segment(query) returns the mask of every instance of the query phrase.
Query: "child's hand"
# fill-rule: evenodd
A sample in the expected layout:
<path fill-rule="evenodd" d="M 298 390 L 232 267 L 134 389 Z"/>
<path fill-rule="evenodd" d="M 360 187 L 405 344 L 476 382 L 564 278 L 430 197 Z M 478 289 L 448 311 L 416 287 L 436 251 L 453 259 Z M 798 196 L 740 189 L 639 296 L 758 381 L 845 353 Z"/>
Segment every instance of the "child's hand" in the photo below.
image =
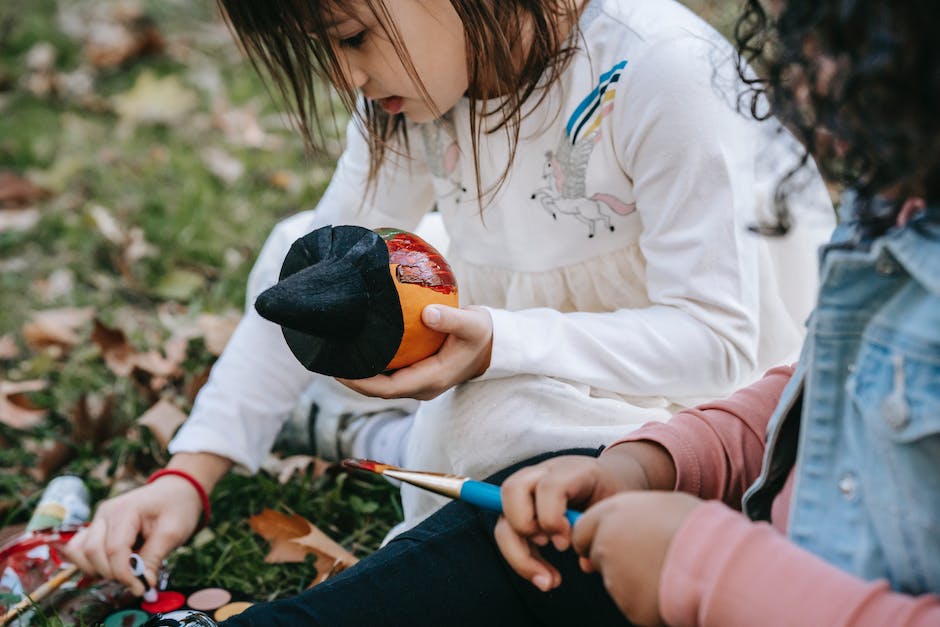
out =
<path fill-rule="evenodd" d="M 573 531 L 572 546 L 581 556 L 581 567 L 586 572 L 598 571 L 602 576 L 605 587 L 618 607 L 631 622 L 642 626 L 663 624 L 659 604 L 659 584 L 668 549 L 674 536 L 688 516 L 701 503 L 699 499 L 684 493 L 650 492 L 627 492 L 615 496 L 589 509 L 578 521 Z"/>
<path fill-rule="evenodd" d="M 412 398 L 420 400 L 430 400 L 456 385 L 482 374 L 489 367 L 492 348 L 493 324 L 486 310 L 478 307 L 454 308 L 441 305 L 429 305 L 422 311 L 422 320 L 429 328 L 449 335 L 437 353 L 412 365 L 398 370 L 389 375 L 379 375 L 365 379 L 337 379 L 344 385 L 364 395 L 388 399 L 395 398 Z"/>
<path fill-rule="evenodd" d="M 65 547 L 65 555 L 86 574 L 98 576 L 123 583 L 136 595 L 141 596 L 145 590 L 143 585 L 133 574 L 130 567 L 130 555 L 140 536 L 145 540 L 138 552 L 145 562 L 147 580 L 154 586 L 161 562 L 171 551 L 183 543 L 193 533 L 200 519 L 202 505 L 195 491 L 186 481 L 177 477 L 168 476 L 108 500 L 100 504 L 90 525 L 79 531 Z"/>
<path fill-rule="evenodd" d="M 501 491 L 504 512 L 495 529 L 495 537 L 503 556 L 517 573 L 543 591 L 557 587 L 561 582 L 561 576 L 553 566 L 541 557 L 538 548 L 551 542 L 557 550 L 565 550 L 570 546 L 571 528 L 564 514 L 567 507 L 584 508 L 623 491 L 643 490 L 672 487 L 675 480 L 671 457 L 660 446 L 647 442 L 632 442 L 613 447 L 598 458 L 579 456 L 557 457 L 517 471 L 503 483 Z"/>

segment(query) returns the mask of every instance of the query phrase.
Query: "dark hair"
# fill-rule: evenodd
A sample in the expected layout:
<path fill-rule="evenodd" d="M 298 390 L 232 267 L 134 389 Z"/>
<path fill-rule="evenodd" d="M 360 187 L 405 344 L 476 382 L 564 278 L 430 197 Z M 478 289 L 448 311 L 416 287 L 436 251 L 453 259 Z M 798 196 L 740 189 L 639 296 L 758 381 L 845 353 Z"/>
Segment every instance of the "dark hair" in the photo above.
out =
<path fill-rule="evenodd" d="M 734 33 L 740 56 L 740 73 L 751 89 L 748 104 L 755 118 L 775 115 L 796 133 L 830 180 L 855 189 L 862 199 L 862 218 L 891 225 L 904 197 L 921 197 L 929 204 L 940 202 L 940 50 L 935 41 L 940 5 L 936 0 L 770 0 L 774 9 L 766 10 L 760 0 L 748 0 Z M 890 216 L 871 215 L 872 197 L 889 190 L 900 199 Z M 758 70 L 759 78 L 747 73 L 748 62 Z"/>
<path fill-rule="evenodd" d="M 577 40 L 562 33 L 559 24 L 566 23 L 577 29 L 577 8 L 571 0 L 450 0 L 465 28 L 469 85 L 468 96 L 471 111 L 478 111 L 478 104 L 500 96 L 499 104 L 488 103 L 482 119 L 471 115 L 470 124 L 477 188 L 481 183 L 478 150 L 479 137 L 485 127 L 486 132 L 506 131 L 510 144 L 510 157 L 502 175 L 492 190 L 481 190 L 481 197 L 499 187 L 507 175 L 515 154 L 523 105 L 536 94 L 540 103 L 547 93 L 542 87 L 549 85 L 560 75 L 575 49 L 570 43 Z M 340 1 L 334 0 L 216 0 L 257 70 L 264 69 L 288 104 L 299 129 L 311 148 L 318 149 L 324 145 L 320 114 L 322 108 L 335 115 L 332 102 L 318 103 L 315 87 L 318 78 L 332 82 L 345 108 L 359 116 L 366 130 L 370 149 L 369 184 L 373 183 L 394 137 L 402 140 L 393 150 L 408 148 L 403 115 L 390 115 L 367 101 L 364 112 L 356 111 L 356 90 L 347 82 L 335 53 L 328 43 L 327 27 Z M 400 59 L 429 105 L 434 107 L 410 59 L 384 2 L 395 0 L 364 0 L 395 46 Z M 528 50 L 520 50 L 520 42 L 529 40 Z"/>

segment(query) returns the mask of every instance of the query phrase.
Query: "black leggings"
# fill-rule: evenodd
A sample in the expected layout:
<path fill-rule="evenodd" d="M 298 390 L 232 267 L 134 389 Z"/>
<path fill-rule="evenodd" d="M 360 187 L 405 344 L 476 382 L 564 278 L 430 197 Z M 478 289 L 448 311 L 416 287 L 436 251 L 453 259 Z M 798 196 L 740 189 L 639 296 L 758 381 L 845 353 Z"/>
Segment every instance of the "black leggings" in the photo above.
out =
<path fill-rule="evenodd" d="M 292 598 L 257 605 L 223 623 L 224 627 L 297 627 L 302 626 L 399 627 L 446 626 L 451 627 L 613 625 L 629 625 L 605 591 L 599 574 L 584 575 L 573 551 L 558 552 L 548 547 L 542 553 L 562 573 L 562 586 L 545 594 L 512 571 L 499 552 L 492 533 L 499 515 L 455 501 L 344 572 Z M 498 484 L 516 470 L 558 455 L 598 455 L 600 450 L 577 449 L 545 454 L 514 465 L 487 479 Z"/>

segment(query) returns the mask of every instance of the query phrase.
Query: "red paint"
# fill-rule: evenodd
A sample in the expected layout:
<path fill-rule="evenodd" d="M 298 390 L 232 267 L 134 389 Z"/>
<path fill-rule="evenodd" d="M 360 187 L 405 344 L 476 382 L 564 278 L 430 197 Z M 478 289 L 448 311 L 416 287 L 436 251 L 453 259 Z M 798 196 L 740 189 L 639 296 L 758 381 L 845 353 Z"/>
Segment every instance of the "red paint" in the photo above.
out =
<path fill-rule="evenodd" d="M 341 463 L 346 467 L 381 474 L 386 470 L 394 468 L 394 466 L 366 459 L 346 459 Z"/>
<path fill-rule="evenodd" d="M 157 600 L 154 603 L 142 602 L 140 607 L 145 611 L 152 614 L 163 613 L 173 611 L 183 607 L 185 600 L 185 596 L 179 592 L 171 591 L 159 591 Z"/>
<path fill-rule="evenodd" d="M 384 239 L 389 250 L 389 264 L 398 266 L 396 273 L 397 280 L 402 283 L 418 284 L 444 294 L 451 294 L 457 289 L 456 280 L 447 263 L 436 249 L 419 237 L 408 232 L 395 229 L 377 229 L 376 232 Z"/>

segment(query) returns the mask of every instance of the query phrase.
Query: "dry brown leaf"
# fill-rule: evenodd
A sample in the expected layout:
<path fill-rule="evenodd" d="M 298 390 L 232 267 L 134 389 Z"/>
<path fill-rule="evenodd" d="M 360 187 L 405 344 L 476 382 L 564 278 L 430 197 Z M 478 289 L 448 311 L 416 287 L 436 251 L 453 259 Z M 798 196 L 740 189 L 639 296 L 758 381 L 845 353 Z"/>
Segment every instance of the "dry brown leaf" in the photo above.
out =
<path fill-rule="evenodd" d="M 161 446 L 165 450 L 176 431 L 185 421 L 188 416 L 170 401 L 166 399 L 161 399 L 137 419 L 137 424 L 147 427 Z"/>
<path fill-rule="evenodd" d="M 0 335 L 0 360 L 4 360 L 13 359 L 19 356 L 19 349 L 12 334 Z"/>
<path fill-rule="evenodd" d="M 96 68 L 116 68 L 138 57 L 163 52 L 165 43 L 154 21 L 149 17 L 143 14 L 132 15 L 126 11 L 121 14 L 116 10 L 111 20 L 92 24 L 88 28 L 88 38 L 84 52 L 86 59 Z"/>
<path fill-rule="evenodd" d="M 22 326 L 22 334 L 27 343 L 34 348 L 41 348 L 49 346 L 59 346 L 63 348 L 69 348 L 81 341 L 77 330 L 94 317 L 94 310 L 90 307 L 83 308 L 65 308 L 44 310 L 35 313 L 29 321 Z"/>
<path fill-rule="evenodd" d="M 312 523 L 308 521 L 309 529 L 308 533 L 298 538 L 291 539 L 292 542 L 301 546 L 316 554 L 318 558 L 322 556 L 328 559 L 328 563 L 332 566 L 336 560 L 347 566 L 355 564 L 358 560 L 355 556 L 329 537 L 325 533 Z"/>
<path fill-rule="evenodd" d="M 143 353 L 137 352 L 127 339 L 123 331 L 107 326 L 99 320 L 95 319 L 93 332 L 91 338 L 93 342 L 99 346 L 105 361 L 111 371 L 120 376 L 128 376 L 137 369 L 150 377 L 150 388 L 156 391 L 163 388 L 169 380 L 180 373 L 180 364 L 186 353 L 174 356 L 180 359 L 169 359 L 153 349 Z"/>
<path fill-rule="evenodd" d="M 36 426 L 47 416 L 47 410 L 36 408 L 23 394 L 40 391 L 46 388 L 46 382 L 39 380 L 16 382 L 11 382 L 0 380 L 0 422 L 16 429 L 27 430 Z"/>
<path fill-rule="evenodd" d="M 40 442 L 32 441 L 27 441 L 24 447 L 28 451 L 36 455 L 37 459 L 34 465 L 25 471 L 38 482 L 44 483 L 67 463 L 71 460 L 75 453 L 74 448 L 61 440 L 46 439 Z"/>
<path fill-rule="evenodd" d="M 171 378 L 179 373 L 180 364 L 165 357 L 155 350 L 150 350 L 145 353 L 139 353 L 135 356 L 134 363 L 135 368 L 140 370 L 154 377 L 166 379 Z"/>
<path fill-rule="evenodd" d="M 117 399 L 114 394 L 103 395 L 92 393 L 82 395 L 71 415 L 72 421 L 72 438 L 77 443 L 90 443 L 97 447 L 111 437 L 113 411 Z"/>
<path fill-rule="evenodd" d="M 311 522 L 296 514 L 288 515 L 270 509 L 266 509 L 248 520 L 252 529 L 268 541 L 272 545 L 265 559 L 265 563 L 292 563 L 303 562 L 307 554 L 315 554 L 318 578 L 325 577 L 357 562 L 358 559 L 330 538 Z"/>
<path fill-rule="evenodd" d="M 289 515 L 281 513 L 271 509 L 265 509 L 260 513 L 253 516 L 248 519 L 249 526 L 264 539 L 272 543 L 279 539 L 288 540 L 294 538 L 301 537 L 307 533 L 309 522 L 304 518 L 296 514 Z"/>
<path fill-rule="evenodd" d="M 100 349 L 106 364 L 112 372 L 120 376 L 129 376 L 133 370 L 135 363 L 136 351 L 127 340 L 123 331 L 109 327 L 96 318 L 94 324 L 91 339 Z"/>
<path fill-rule="evenodd" d="M 192 403 L 201 389 L 207 382 L 209 378 L 211 370 L 211 365 L 205 368 L 202 372 L 192 377 L 187 383 L 184 390 L 185 397 Z"/>
<path fill-rule="evenodd" d="M 0 172 L 0 207 L 12 208 L 17 207 L 27 207 L 48 196 L 49 192 L 37 186 L 27 179 L 18 176 L 8 171 Z"/>
<path fill-rule="evenodd" d="M 227 315 L 201 314 L 198 319 L 198 325 L 203 335 L 206 347 L 210 354 L 217 356 L 221 355 L 223 350 L 238 324 L 240 320 L 240 315 Z"/>
<path fill-rule="evenodd" d="M 321 476 L 330 468 L 336 465 L 320 458 L 307 455 L 292 455 L 278 461 L 274 470 L 277 474 L 279 483 L 283 485 L 287 483 L 293 477 L 295 473 L 303 473 L 312 465 L 311 477 L 315 479 Z"/>

